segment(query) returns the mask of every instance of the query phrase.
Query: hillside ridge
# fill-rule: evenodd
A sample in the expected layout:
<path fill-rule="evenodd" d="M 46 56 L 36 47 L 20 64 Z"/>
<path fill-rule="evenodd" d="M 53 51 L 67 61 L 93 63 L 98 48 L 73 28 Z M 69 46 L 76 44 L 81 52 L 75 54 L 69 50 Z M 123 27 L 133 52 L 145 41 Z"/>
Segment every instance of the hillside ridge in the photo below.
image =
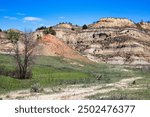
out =
<path fill-rule="evenodd" d="M 91 24 L 87 25 L 87 29 L 82 29 L 82 27 L 80 26 L 74 25 L 70 23 L 61 23 L 51 27 L 56 33 L 56 35 L 52 35 L 50 34 L 46 35 L 42 32 L 46 29 L 35 30 L 37 31 L 33 32 L 34 38 L 35 36 L 39 35 L 43 38 L 39 44 L 39 48 L 43 48 L 37 51 L 36 54 L 40 55 L 51 56 L 60 56 L 73 59 L 73 58 L 81 60 L 87 60 L 87 58 L 95 62 L 103 62 L 113 64 L 117 64 L 140 65 L 145 65 L 150 64 L 150 23 L 148 22 L 144 22 L 136 23 L 132 21 L 125 18 L 103 18 L 98 21 Z M 12 49 L 12 45 L 7 39 L 7 33 L 5 32 L 0 32 L 0 53 L 5 53 L 9 54 L 8 52 Z"/>

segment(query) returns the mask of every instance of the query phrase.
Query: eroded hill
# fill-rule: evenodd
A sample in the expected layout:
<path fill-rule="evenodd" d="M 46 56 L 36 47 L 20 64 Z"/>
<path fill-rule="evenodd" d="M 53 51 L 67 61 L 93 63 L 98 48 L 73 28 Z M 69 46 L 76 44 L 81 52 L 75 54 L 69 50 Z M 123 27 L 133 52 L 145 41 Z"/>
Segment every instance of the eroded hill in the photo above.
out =
<path fill-rule="evenodd" d="M 41 39 L 38 42 L 35 48 L 34 49 L 33 53 L 36 55 L 53 56 L 58 56 L 66 58 L 79 60 L 87 62 L 91 62 L 87 58 L 83 56 L 77 51 L 73 49 L 66 44 L 61 40 L 60 40 L 56 37 L 50 34 L 46 35 L 42 34 L 42 32 L 40 31 L 36 32 L 33 33 L 33 38 L 36 39 L 36 34 L 41 35 Z M 7 34 L 2 32 L 1 34 L 0 32 L 1 37 L 0 42 L 0 53 L 5 54 L 14 54 L 13 44 L 12 44 L 10 40 L 7 39 Z M 23 52 L 24 50 L 24 46 L 21 40 L 19 42 L 19 46 L 20 52 Z"/>
<path fill-rule="evenodd" d="M 124 64 L 137 65 L 141 65 L 150 64 L 150 32 L 148 29 L 148 24 L 143 28 L 144 23 L 136 24 L 129 20 L 125 19 L 109 18 L 105 18 L 94 24 L 89 25 L 89 28 L 85 30 L 79 31 L 73 31 L 66 28 L 65 30 L 56 28 L 56 36 L 61 39 L 68 44 L 73 48 L 77 50 L 84 55 L 86 55 L 90 60 L 98 62 L 104 62 L 114 64 Z"/>
<path fill-rule="evenodd" d="M 140 65 L 149 65 L 150 63 L 150 24 L 145 22 L 137 23 L 137 24 L 132 21 L 127 19 L 117 18 L 103 18 L 95 23 L 88 25 L 88 29 L 83 29 L 80 27 L 76 25 L 62 23 L 55 26 L 52 28 L 55 30 L 56 34 L 55 36 L 50 35 L 46 35 L 46 37 L 43 33 L 43 30 L 39 30 L 33 33 L 34 36 L 39 35 L 43 38 L 42 39 L 38 45 L 37 44 L 38 48 L 35 53 L 39 55 L 54 56 L 62 56 L 68 58 L 80 59 L 85 61 L 88 59 L 87 58 L 93 61 L 98 62 L 102 62 L 114 64 Z M 5 53 L 9 54 L 9 53 L 12 49 L 12 45 L 7 39 L 7 35 L 3 32 L 1 32 L 0 35 L 0 53 Z M 85 56 L 80 56 L 83 55 Z"/>

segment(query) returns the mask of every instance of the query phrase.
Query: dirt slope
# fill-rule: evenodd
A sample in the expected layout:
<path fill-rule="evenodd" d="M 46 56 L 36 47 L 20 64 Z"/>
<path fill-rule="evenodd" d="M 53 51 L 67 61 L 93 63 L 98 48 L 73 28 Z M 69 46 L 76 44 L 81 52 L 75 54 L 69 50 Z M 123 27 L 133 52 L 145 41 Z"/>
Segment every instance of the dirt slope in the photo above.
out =
<path fill-rule="evenodd" d="M 53 56 L 61 56 L 66 58 L 80 60 L 88 62 L 90 61 L 85 57 L 79 54 L 78 52 L 71 48 L 66 44 L 59 39 L 52 35 L 46 35 L 46 37 L 45 35 L 39 43 L 36 51 L 36 54 L 41 55 L 50 56 L 48 55 Z"/>
<path fill-rule="evenodd" d="M 83 61 L 88 62 L 90 62 L 90 60 L 89 60 L 85 57 L 81 55 L 80 54 L 80 53 L 75 50 L 71 48 L 66 44 L 56 37 L 52 35 L 45 35 L 47 36 L 42 35 L 43 38 L 42 38 L 36 46 L 35 51 L 34 49 L 34 54 L 37 55 L 54 56 L 61 56 L 65 58 L 74 59 Z M 4 33 L 0 33 L 0 53 L 5 54 L 14 54 L 13 50 L 13 46 L 11 42 L 7 39 L 7 35 Z M 20 50 L 22 53 L 23 49 L 23 45 L 21 41 L 19 43 Z M 35 38 L 37 34 L 41 35 L 42 34 L 38 32 L 38 33 L 35 32 L 34 36 Z"/>

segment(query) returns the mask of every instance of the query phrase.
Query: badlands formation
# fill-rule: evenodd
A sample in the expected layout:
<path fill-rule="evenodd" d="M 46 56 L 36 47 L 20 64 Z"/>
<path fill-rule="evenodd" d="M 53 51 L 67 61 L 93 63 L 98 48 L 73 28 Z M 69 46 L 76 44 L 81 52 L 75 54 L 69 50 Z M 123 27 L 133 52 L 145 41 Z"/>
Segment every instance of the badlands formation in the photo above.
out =
<path fill-rule="evenodd" d="M 145 65 L 150 64 L 150 24 L 148 23 L 141 23 L 135 24 L 134 22 L 127 19 L 113 18 L 105 18 L 93 24 L 88 25 L 88 29 L 82 30 L 72 30 L 62 27 L 61 29 L 60 27 L 55 29 L 57 38 L 61 39 L 71 47 L 82 53 L 82 55 L 86 56 L 91 60 L 97 62 L 102 62 L 114 64 L 143 65 Z"/>
<path fill-rule="evenodd" d="M 87 60 L 87 58 L 92 61 L 97 62 L 101 62 L 113 64 L 140 65 L 149 65 L 150 63 L 150 23 L 143 22 L 139 23 L 135 23 L 132 21 L 127 19 L 119 18 L 104 18 L 92 24 L 87 25 L 87 29 L 82 29 L 82 27 L 73 25 L 71 23 L 67 24 L 68 23 L 62 23 L 52 27 L 54 31 L 55 29 L 56 34 L 55 36 L 49 35 L 44 35 L 42 31 L 44 30 L 40 30 L 36 31 L 32 34 L 37 35 L 41 35 L 42 39 L 37 46 L 41 49 L 37 49 L 35 53 L 39 55 L 54 56 L 62 56 L 68 58 L 72 58 L 84 60 Z M 0 32 L 0 53 L 7 54 L 12 50 L 12 45 L 7 38 L 6 33 L 4 32 Z M 21 46 L 21 41 L 20 44 Z"/>

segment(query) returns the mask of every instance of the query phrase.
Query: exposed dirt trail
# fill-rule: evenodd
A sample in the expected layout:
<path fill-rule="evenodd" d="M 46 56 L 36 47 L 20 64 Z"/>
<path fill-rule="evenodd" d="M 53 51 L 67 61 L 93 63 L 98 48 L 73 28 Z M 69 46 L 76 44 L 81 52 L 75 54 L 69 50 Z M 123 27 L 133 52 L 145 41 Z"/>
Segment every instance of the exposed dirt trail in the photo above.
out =
<path fill-rule="evenodd" d="M 34 100 L 52 100 L 56 99 L 67 100 L 77 100 L 86 99 L 86 96 L 94 95 L 98 93 L 106 93 L 114 90 L 123 89 L 128 89 L 131 83 L 136 80 L 141 79 L 143 79 L 140 77 L 137 77 L 133 78 L 123 79 L 120 81 L 115 83 L 107 84 L 98 84 L 94 86 L 91 86 L 84 88 L 80 85 L 68 86 L 67 88 L 61 89 L 61 91 L 60 92 L 50 93 L 42 94 L 44 93 L 30 93 L 29 90 L 28 90 L 13 92 L 10 93 L 2 96 L 3 99 L 17 99 Z M 47 91 L 49 90 L 50 92 L 50 89 L 46 89 Z"/>

